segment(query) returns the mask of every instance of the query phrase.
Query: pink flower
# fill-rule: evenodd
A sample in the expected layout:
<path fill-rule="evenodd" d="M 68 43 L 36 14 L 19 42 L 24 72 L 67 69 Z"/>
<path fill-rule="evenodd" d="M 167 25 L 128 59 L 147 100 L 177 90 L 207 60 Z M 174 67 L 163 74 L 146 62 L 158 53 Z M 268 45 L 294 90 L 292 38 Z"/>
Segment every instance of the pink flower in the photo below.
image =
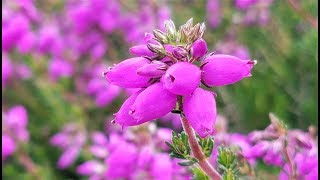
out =
<path fill-rule="evenodd" d="M 139 122 L 139 123 L 129 114 L 130 110 L 131 107 L 136 100 L 137 97 L 140 93 L 140 91 L 131 95 L 122 105 L 118 112 L 114 114 L 115 118 L 114 120 L 115 122 L 120 124 L 123 127 L 130 126 L 134 126 L 142 123 L 144 122 Z"/>
<path fill-rule="evenodd" d="M 11 137 L 6 135 L 2 134 L 2 161 L 3 161 L 9 156 L 15 152 L 16 147 L 15 143 Z"/>
<path fill-rule="evenodd" d="M 206 42 L 202 39 L 200 39 L 194 42 L 190 51 L 190 52 L 192 56 L 193 57 L 197 59 L 203 57 L 207 52 L 208 51 Z"/>
<path fill-rule="evenodd" d="M 136 166 L 136 161 L 138 156 L 138 152 L 136 147 L 133 145 L 129 143 L 125 143 L 123 144 L 119 144 L 113 152 L 112 151 L 110 155 L 107 159 L 106 162 L 108 165 L 107 174 L 106 172 L 107 177 L 115 179 L 118 178 L 126 178 L 130 177 L 131 173 L 135 170 Z"/>
<path fill-rule="evenodd" d="M 200 84 L 201 72 L 199 68 L 197 66 L 187 62 L 180 62 L 173 65 L 167 70 L 165 75 L 162 77 L 161 81 L 164 85 L 165 88 L 172 93 L 179 95 L 187 95 L 192 93 Z"/>
<path fill-rule="evenodd" d="M 143 76 L 141 76 L 137 74 L 137 70 L 150 62 L 148 59 L 140 57 L 135 57 L 137 58 L 131 58 L 124 61 L 116 65 L 105 73 L 105 76 L 108 82 L 112 83 L 111 84 L 126 88 L 136 88 L 147 87 L 149 83 L 150 78 Z"/>
<path fill-rule="evenodd" d="M 74 70 L 71 64 L 68 62 L 64 60 L 55 58 L 54 59 L 50 61 L 48 69 L 50 76 L 53 80 L 56 80 L 62 77 L 69 77 L 73 74 Z"/>
<path fill-rule="evenodd" d="M 216 118 L 216 108 L 215 95 L 211 92 L 204 90 L 200 88 L 198 88 L 190 95 L 185 96 L 183 107 L 183 110 L 185 114 L 186 118 L 190 124 L 201 137 L 205 137 L 210 134 L 211 136 L 214 132 L 214 125 Z"/>
<path fill-rule="evenodd" d="M 161 83 L 155 83 L 147 88 L 139 94 L 130 109 L 131 111 L 129 112 L 132 117 L 137 120 L 138 123 L 145 122 L 162 117 L 163 116 L 170 112 L 175 107 L 176 101 L 177 96 L 171 93 L 167 90 L 165 89 Z"/>
<path fill-rule="evenodd" d="M 67 168 L 68 167 L 73 164 L 73 163 L 76 159 L 77 158 L 80 151 L 79 147 L 75 146 L 71 146 L 70 148 L 66 149 L 60 157 L 57 163 L 58 168 L 63 169 Z"/>
<path fill-rule="evenodd" d="M 104 172 L 105 168 L 105 166 L 101 163 L 97 161 L 93 160 L 80 164 L 77 168 L 77 173 L 83 175 L 91 175 L 100 174 Z"/>
<path fill-rule="evenodd" d="M 205 59 L 202 65 L 202 79 L 206 85 L 211 86 L 222 86 L 232 84 L 237 82 L 243 79 L 243 78 L 250 77 L 251 75 L 251 70 L 254 65 L 254 62 L 249 60 L 242 60 L 233 56 L 225 55 L 214 55 Z"/>
<path fill-rule="evenodd" d="M 7 82 L 12 75 L 13 71 L 13 66 L 11 62 L 7 57 L 8 56 L 2 56 L 2 85 L 3 87 L 6 86 Z"/>
<path fill-rule="evenodd" d="M 155 155 L 154 158 L 151 168 L 151 172 L 154 179 L 157 180 L 168 180 L 172 179 L 173 171 L 174 171 L 172 163 L 169 156 L 167 154 L 163 153 Z"/>
<path fill-rule="evenodd" d="M 152 78 L 158 78 L 165 74 L 166 70 L 168 67 L 168 65 L 160 61 L 153 61 L 149 64 L 147 64 L 137 70 L 137 74 L 141 76 L 144 76 Z"/>
<path fill-rule="evenodd" d="M 152 56 L 155 54 L 149 50 L 147 46 L 148 45 L 143 44 L 141 45 L 134 46 L 129 49 L 130 53 L 136 56 Z"/>

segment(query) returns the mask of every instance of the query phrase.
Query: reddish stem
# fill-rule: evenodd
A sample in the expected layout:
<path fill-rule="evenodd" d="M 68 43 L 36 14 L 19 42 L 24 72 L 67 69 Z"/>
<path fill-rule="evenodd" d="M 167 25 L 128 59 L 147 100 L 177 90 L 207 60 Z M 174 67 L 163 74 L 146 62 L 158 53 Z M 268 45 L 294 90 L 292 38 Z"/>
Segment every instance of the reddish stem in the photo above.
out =
<path fill-rule="evenodd" d="M 36 180 L 40 180 L 41 179 L 38 175 L 38 171 L 36 166 L 27 154 L 23 153 L 19 153 L 18 158 L 19 162 L 25 167 L 28 172 L 33 175 Z"/>
<path fill-rule="evenodd" d="M 188 140 L 190 145 L 191 150 L 195 158 L 199 161 L 198 163 L 201 168 L 210 178 L 214 180 L 218 180 L 222 179 L 220 175 L 211 165 L 207 160 L 199 145 L 195 135 L 194 131 L 188 122 L 186 118 L 182 117 L 181 116 L 181 120 L 183 127 L 184 130 L 188 136 Z"/>

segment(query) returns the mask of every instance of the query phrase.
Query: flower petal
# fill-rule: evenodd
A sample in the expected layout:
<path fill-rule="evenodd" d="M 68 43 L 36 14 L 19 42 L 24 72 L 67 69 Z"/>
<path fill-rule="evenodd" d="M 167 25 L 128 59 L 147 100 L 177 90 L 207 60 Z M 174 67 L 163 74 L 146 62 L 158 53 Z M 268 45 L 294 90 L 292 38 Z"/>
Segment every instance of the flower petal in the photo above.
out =
<path fill-rule="evenodd" d="M 176 104 L 176 100 L 177 96 L 173 94 L 168 91 L 163 87 L 162 83 L 155 83 L 140 93 L 131 107 L 131 112 L 132 117 L 136 119 L 139 123 L 143 123 L 151 120 L 159 118 L 165 115 L 169 112 L 174 108 Z"/>
<path fill-rule="evenodd" d="M 133 126 L 141 124 L 143 122 L 139 122 L 139 123 L 129 114 L 130 108 L 136 100 L 137 97 L 141 91 L 138 91 L 130 96 L 123 104 L 117 113 L 114 114 L 115 118 L 114 120 L 115 122 L 120 124 L 123 127 L 129 126 Z"/>
<path fill-rule="evenodd" d="M 205 84 L 209 86 L 222 86 L 232 84 L 237 82 L 241 80 L 246 77 L 250 77 L 251 75 L 250 71 L 254 65 L 254 61 L 246 60 L 242 60 L 236 57 L 227 55 L 221 55 L 223 54 L 219 55 L 214 55 L 209 57 L 204 60 L 202 67 L 202 79 Z"/>
<path fill-rule="evenodd" d="M 200 88 L 198 88 L 190 95 L 188 95 L 184 97 L 183 111 L 187 119 L 190 124 L 201 137 L 203 138 L 210 134 L 214 134 L 214 126 L 216 119 L 216 108 L 215 95 L 211 92 L 204 90 Z"/>
<path fill-rule="evenodd" d="M 137 74 L 139 75 L 148 77 L 153 78 L 157 78 L 162 76 L 165 72 L 168 66 L 168 65 L 160 61 L 153 61 L 152 63 L 148 64 L 145 65 L 137 70 Z"/>
<path fill-rule="evenodd" d="M 165 88 L 172 93 L 179 95 L 184 95 L 191 94 L 200 84 L 201 72 L 199 68 L 197 66 L 187 62 L 180 62 L 171 66 L 167 71 L 165 75 L 161 78 L 161 82 L 163 83 Z"/>
<path fill-rule="evenodd" d="M 153 52 L 148 49 L 147 45 L 144 44 L 140 45 L 134 46 L 129 49 L 130 53 L 136 56 L 153 56 L 154 54 Z"/>
<path fill-rule="evenodd" d="M 114 85 L 120 86 L 126 88 L 139 88 L 148 86 L 148 82 L 150 78 L 138 75 L 136 70 L 150 62 L 145 58 L 139 57 L 135 57 L 137 58 L 131 58 L 124 61 L 116 65 L 105 73 L 105 78 L 106 76 L 107 81 Z"/>

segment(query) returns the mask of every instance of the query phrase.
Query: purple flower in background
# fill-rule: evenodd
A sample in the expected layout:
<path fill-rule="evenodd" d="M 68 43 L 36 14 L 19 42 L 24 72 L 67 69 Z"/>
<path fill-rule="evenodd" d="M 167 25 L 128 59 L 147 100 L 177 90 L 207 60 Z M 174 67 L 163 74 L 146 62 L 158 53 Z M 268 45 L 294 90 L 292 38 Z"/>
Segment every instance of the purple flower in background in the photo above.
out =
<path fill-rule="evenodd" d="M 72 165 L 78 156 L 82 148 L 86 141 L 86 132 L 84 131 L 79 127 L 75 124 L 69 124 L 65 125 L 61 132 L 58 133 L 51 137 L 50 142 L 51 145 L 56 146 L 62 150 L 63 151 L 57 163 L 58 168 L 63 169 L 65 169 Z"/>
<path fill-rule="evenodd" d="M 265 26 L 269 22 L 270 16 L 270 6 L 272 5 L 273 1 L 274 0 L 235 0 L 235 7 L 243 11 L 241 15 L 237 14 L 235 14 L 235 19 L 239 22 L 245 25 L 251 25 L 256 24 L 261 26 Z"/>
<path fill-rule="evenodd" d="M 198 24 L 192 27 L 192 20 L 190 20 L 184 25 L 180 27 L 183 31 L 176 32 L 173 22 L 170 20 L 165 22 L 166 34 L 160 30 L 153 30 L 154 39 L 150 39 L 151 35 L 146 34 L 146 40 L 145 44 L 132 47 L 129 52 L 139 57 L 128 59 L 110 68 L 104 74 L 108 82 L 112 84 L 127 88 L 140 88 L 142 89 L 128 98 L 115 116 L 114 122 L 116 122 L 123 126 L 132 126 L 141 124 L 165 116 L 175 108 L 179 98 L 183 99 L 183 112 L 191 125 L 201 137 L 205 137 L 210 134 L 214 133 L 214 127 L 216 116 L 216 103 L 214 94 L 200 88 L 201 82 L 207 86 L 220 86 L 232 84 L 251 76 L 251 70 L 256 62 L 248 60 L 243 60 L 233 56 L 223 55 L 218 55 L 206 56 L 207 50 L 206 42 L 202 38 L 205 28 L 204 24 Z M 196 60 L 201 60 L 201 67 L 191 64 Z M 178 33 L 181 33 L 180 37 L 187 36 L 179 39 Z M 178 41 L 181 45 L 175 46 Z M 189 54 L 191 58 L 186 57 Z M 196 34 L 191 34 L 197 32 Z"/>
<path fill-rule="evenodd" d="M 4 26 L 2 28 L 3 33 L 2 34 L 2 50 L 7 51 L 11 50 L 18 42 L 29 30 L 29 21 L 23 15 L 17 14 L 10 18 L 8 22 L 6 22 Z"/>
<path fill-rule="evenodd" d="M 243 10 L 244 10 L 248 8 L 257 2 L 257 0 L 236 0 L 234 1 L 236 8 Z"/>
<path fill-rule="evenodd" d="M 250 54 L 248 48 L 247 48 L 236 41 L 236 40 L 233 34 L 231 32 L 224 40 L 217 43 L 215 47 L 216 53 L 217 54 L 229 54 L 236 57 L 241 59 L 246 60 L 250 59 Z"/>
<path fill-rule="evenodd" d="M 2 86 L 5 87 L 7 83 L 8 79 L 9 81 L 10 76 L 12 76 L 13 70 L 12 64 L 10 60 L 7 56 L 2 56 Z"/>
<path fill-rule="evenodd" d="M 52 80 L 56 80 L 62 77 L 70 77 L 73 73 L 73 68 L 71 64 L 65 60 L 59 58 L 55 58 L 50 61 L 48 69 L 49 73 L 50 76 Z"/>
<path fill-rule="evenodd" d="M 77 167 L 77 173 L 81 175 L 87 176 L 91 179 L 139 179 L 186 179 L 190 174 L 184 168 L 177 166 L 177 162 L 161 151 L 167 149 L 166 145 L 163 142 L 171 139 L 171 133 L 170 129 L 156 128 L 155 124 L 144 124 L 142 129 L 138 131 L 133 129 L 129 129 L 122 134 L 114 132 L 109 134 L 109 139 L 103 132 L 94 132 L 92 135 L 92 144 L 88 147 L 93 156 L 93 158 L 81 164 Z"/>
<path fill-rule="evenodd" d="M 16 140 L 23 142 L 27 142 L 29 139 L 29 134 L 27 129 L 28 117 L 26 109 L 23 106 L 19 105 L 18 105 L 11 108 L 6 112 L 3 120 L 5 132 L 8 134 Z"/>
<path fill-rule="evenodd" d="M 27 143 L 29 139 L 29 133 L 27 129 L 28 117 L 26 109 L 21 105 L 17 105 L 12 107 L 6 112 L 3 112 L 2 121 L 2 161 L 4 162 L 5 159 L 12 154 L 19 148 L 19 144 L 23 143 Z"/>
<path fill-rule="evenodd" d="M 207 8 L 206 14 L 208 21 L 208 25 L 209 23 L 210 27 L 215 28 L 219 26 L 221 22 L 222 16 L 222 14 L 221 9 L 222 9 L 220 0 L 208 0 L 207 3 L 206 10 Z"/>
<path fill-rule="evenodd" d="M 14 152 L 16 148 L 15 142 L 13 140 L 10 136 L 2 134 L 2 162 L 9 156 L 14 153 Z"/>

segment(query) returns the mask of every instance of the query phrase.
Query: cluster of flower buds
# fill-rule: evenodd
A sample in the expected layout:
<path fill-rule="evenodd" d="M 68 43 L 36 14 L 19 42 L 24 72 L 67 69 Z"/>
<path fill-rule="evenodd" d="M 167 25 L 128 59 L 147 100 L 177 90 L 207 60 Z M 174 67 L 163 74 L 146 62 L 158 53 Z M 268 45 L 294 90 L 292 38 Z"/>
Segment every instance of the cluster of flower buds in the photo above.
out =
<path fill-rule="evenodd" d="M 165 32 L 156 29 L 153 34 L 146 34 L 145 39 L 145 43 L 131 48 L 130 52 L 137 57 L 128 59 L 108 69 L 104 74 L 109 83 L 125 88 L 141 88 L 137 92 L 133 94 L 125 101 L 120 109 L 115 115 L 115 121 L 123 126 L 132 126 L 141 124 L 161 117 L 174 110 L 180 111 L 182 115 L 186 117 L 190 124 L 201 137 L 205 137 L 210 134 L 214 133 L 214 125 L 216 117 L 216 107 L 215 94 L 201 88 L 201 84 L 207 87 L 229 85 L 251 76 L 251 70 L 256 62 L 249 60 L 243 60 L 233 56 L 220 54 L 207 54 L 207 47 L 206 42 L 202 39 L 205 29 L 204 23 L 193 25 L 192 18 L 177 31 L 174 24 L 171 20 L 165 21 Z M 200 67 L 194 64 L 197 60 L 201 63 Z M 178 103 L 183 103 L 183 107 L 176 107 Z"/>

